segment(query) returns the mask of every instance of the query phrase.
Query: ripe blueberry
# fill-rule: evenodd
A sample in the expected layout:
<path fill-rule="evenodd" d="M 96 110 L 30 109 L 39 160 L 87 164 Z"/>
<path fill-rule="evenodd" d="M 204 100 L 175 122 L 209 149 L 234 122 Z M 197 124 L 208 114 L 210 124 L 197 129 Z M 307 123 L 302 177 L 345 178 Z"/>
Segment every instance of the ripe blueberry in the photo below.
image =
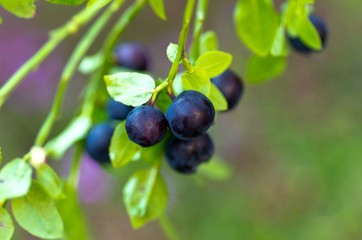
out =
<path fill-rule="evenodd" d="M 309 18 L 310 20 L 317 30 L 321 40 L 322 44 L 322 48 L 324 48 L 326 44 L 326 42 L 328 35 L 328 29 L 326 24 L 322 18 L 318 16 L 314 15 L 310 15 Z M 301 39 L 289 37 L 289 39 L 290 43 L 295 50 L 302 53 L 309 53 L 313 51 L 315 51 L 314 50 L 304 44 Z"/>
<path fill-rule="evenodd" d="M 166 115 L 167 120 L 171 131 L 175 137 L 186 140 L 194 138 L 200 136 L 206 132 L 211 126 L 214 122 L 215 115 L 215 111 L 213 106 L 210 100 L 205 96 L 199 92 L 191 90 L 182 92 L 177 98 L 175 98 L 167 110 Z"/>
<path fill-rule="evenodd" d="M 149 65 L 149 57 L 147 52 L 144 46 L 140 44 L 136 43 L 124 43 L 117 46 L 114 53 L 114 57 L 116 62 L 119 66 L 131 69 L 138 71 L 144 71 L 148 69 Z"/>
<path fill-rule="evenodd" d="M 243 94 L 244 86 L 241 78 L 237 76 L 234 72 L 229 69 L 225 71 L 220 75 L 216 77 L 211 79 L 212 83 L 219 89 L 224 96 L 227 101 L 228 105 L 228 107 L 227 111 L 231 110 L 232 109 L 236 106 L 240 99 L 242 94 Z"/>
<path fill-rule="evenodd" d="M 150 106 L 141 106 L 132 110 L 128 115 L 126 121 L 126 130 L 130 140 L 138 144 L 143 147 L 148 147 L 156 144 L 161 141 L 167 131 L 167 122 L 165 117 L 163 113 L 159 110 Z"/>
<path fill-rule="evenodd" d="M 171 138 L 166 145 L 166 158 L 169 165 L 175 170 L 181 173 L 194 173 L 198 165 L 209 160 L 214 152 L 214 145 L 212 140 L 207 133 L 201 136 L 190 140 L 181 140 L 175 137 Z"/>
<path fill-rule="evenodd" d="M 85 148 L 91 158 L 100 163 L 106 163 L 110 162 L 109 153 L 108 149 L 109 149 L 110 144 L 112 136 L 114 131 L 114 127 L 109 123 L 102 123 L 95 125 L 90 131 L 87 136 L 85 144 Z"/>
<path fill-rule="evenodd" d="M 127 106 L 120 102 L 118 102 L 112 99 L 110 99 L 107 104 L 107 112 L 108 116 L 112 119 L 118 120 L 122 120 L 126 119 L 126 118 L 129 113 L 133 108 L 132 106 Z"/>

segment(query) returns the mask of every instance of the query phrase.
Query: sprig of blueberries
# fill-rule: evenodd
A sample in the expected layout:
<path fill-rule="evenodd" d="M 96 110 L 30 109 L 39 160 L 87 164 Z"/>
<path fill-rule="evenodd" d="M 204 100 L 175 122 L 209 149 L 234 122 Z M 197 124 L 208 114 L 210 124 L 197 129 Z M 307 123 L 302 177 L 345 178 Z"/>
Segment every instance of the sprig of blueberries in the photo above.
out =
<path fill-rule="evenodd" d="M 198 164 L 206 162 L 214 155 L 214 144 L 207 132 L 210 127 L 214 124 L 215 118 L 215 110 L 213 104 L 206 96 L 199 92 L 194 90 L 186 90 L 173 99 L 165 114 L 160 110 L 154 106 L 146 105 L 135 107 L 128 106 L 114 100 L 110 99 L 107 104 L 107 114 L 110 119 L 121 121 L 125 121 L 125 126 L 129 139 L 135 143 L 143 147 L 152 147 L 164 139 L 168 130 L 171 134 L 167 135 L 164 153 L 169 166 L 178 172 L 187 174 L 196 172 Z M 105 163 L 110 162 L 109 153 L 109 148 L 114 130 L 113 122 L 104 122 L 96 125 L 92 128 L 87 137 L 85 146 L 88 153 L 93 159 L 100 163 Z M 136 71 L 144 71 L 148 70 L 149 62 L 148 54 L 144 47 L 137 43 L 128 43 L 119 45 L 115 50 L 114 55 L 115 64 Z M 211 79 L 212 83 L 217 87 L 224 96 L 228 104 L 228 111 L 234 109 L 239 101 L 243 93 L 244 86 L 241 78 L 236 75 L 233 71 L 228 69 L 219 76 Z"/>

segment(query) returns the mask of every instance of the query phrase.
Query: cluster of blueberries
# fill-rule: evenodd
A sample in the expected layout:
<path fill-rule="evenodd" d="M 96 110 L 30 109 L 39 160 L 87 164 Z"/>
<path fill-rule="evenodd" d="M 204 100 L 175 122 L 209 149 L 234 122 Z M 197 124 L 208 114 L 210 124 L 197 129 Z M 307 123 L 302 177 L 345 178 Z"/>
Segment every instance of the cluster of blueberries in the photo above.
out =
<path fill-rule="evenodd" d="M 172 168 L 181 173 L 191 173 L 195 172 L 198 165 L 209 160 L 212 156 L 214 152 L 214 145 L 212 139 L 206 132 L 214 123 L 215 115 L 215 110 L 213 105 L 207 97 L 198 91 L 188 90 L 183 92 L 173 99 L 165 114 L 161 110 L 149 105 L 143 105 L 135 108 L 110 99 L 107 104 L 107 114 L 110 119 L 122 121 L 125 120 L 126 131 L 130 140 L 143 147 L 150 147 L 160 142 L 166 135 L 169 128 L 171 133 L 167 138 L 165 146 L 165 154 L 167 161 Z M 85 145 L 86 150 L 91 157 L 98 162 L 102 163 L 106 163 L 110 162 L 108 151 L 114 130 L 114 126 L 110 120 L 96 125 L 92 128 L 87 137 Z M 144 71 L 148 69 L 149 61 L 147 52 L 142 45 L 135 43 L 125 43 L 118 46 L 115 50 L 114 58 L 116 63 L 120 66 L 136 71 Z M 228 103 L 228 110 L 235 108 L 243 92 L 243 84 L 241 79 L 231 70 L 227 70 L 219 76 L 211 79 L 213 83 L 225 97 Z"/>
<path fill-rule="evenodd" d="M 110 119 L 123 121 L 126 120 L 126 130 L 130 140 L 143 147 L 150 147 L 160 142 L 165 136 L 169 128 L 172 137 L 167 137 L 165 147 L 165 154 L 167 161 L 172 168 L 181 173 L 192 173 L 196 171 L 197 167 L 200 163 L 207 162 L 212 156 L 214 152 L 214 145 L 212 139 L 207 133 L 208 129 L 213 125 L 215 117 L 215 110 L 210 100 L 200 92 L 189 90 L 183 92 L 174 99 L 168 108 L 165 115 L 162 111 L 152 106 L 145 105 L 134 108 L 115 101 L 112 98 L 107 105 L 107 114 Z M 109 155 L 109 148 L 112 136 L 114 131 L 114 127 L 111 122 L 104 122 L 94 126 L 89 133 L 86 139 L 86 150 L 91 157 L 98 162 L 102 163 L 106 163 L 110 162 Z M 114 56 L 115 63 L 120 66 L 126 68 L 136 71 L 144 71 L 148 70 L 150 61 L 146 49 L 142 45 L 135 43 L 125 43 L 120 45 L 115 49 Z M 235 108 L 240 99 L 244 89 L 242 81 L 234 72 L 229 69 L 219 76 L 211 79 L 212 83 L 221 91 L 228 103 L 228 111 Z M 310 15 L 310 19 L 312 23 L 316 28 L 319 34 L 324 49 L 328 32 L 327 26 L 323 19 L 315 15 Z M 304 44 L 302 40 L 298 38 L 288 37 L 291 45 L 294 49 L 302 53 L 311 53 L 313 50 Z"/>

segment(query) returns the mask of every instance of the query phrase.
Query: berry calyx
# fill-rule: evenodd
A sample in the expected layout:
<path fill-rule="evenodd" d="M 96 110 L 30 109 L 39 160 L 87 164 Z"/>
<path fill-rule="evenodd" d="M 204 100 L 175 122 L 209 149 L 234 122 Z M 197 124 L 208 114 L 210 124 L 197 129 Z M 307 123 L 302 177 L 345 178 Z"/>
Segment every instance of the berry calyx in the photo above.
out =
<path fill-rule="evenodd" d="M 85 148 L 91 158 L 95 160 L 97 162 L 102 164 L 104 163 L 108 163 L 110 162 L 109 153 L 109 148 L 114 130 L 114 128 L 111 124 L 106 122 L 107 123 L 101 123 L 96 125 L 91 129 L 86 138 L 85 144 Z"/>
<path fill-rule="evenodd" d="M 214 145 L 212 140 L 208 134 L 205 134 L 199 137 L 189 140 L 182 140 L 174 137 L 169 140 L 166 145 L 166 157 L 167 161 L 171 168 L 172 168 L 178 172 L 186 174 L 194 173 L 197 169 L 198 165 L 209 160 L 212 156 L 214 152 Z"/>
<path fill-rule="evenodd" d="M 128 106 L 120 102 L 110 99 L 107 104 L 107 113 L 109 117 L 110 118 L 116 120 L 125 120 L 130 111 L 135 107 L 129 106 Z"/>
<path fill-rule="evenodd" d="M 310 15 L 309 18 L 312 23 L 315 27 L 318 32 L 322 45 L 322 49 L 326 46 L 326 42 L 328 35 L 328 29 L 327 25 L 324 20 L 320 17 L 315 15 Z M 313 52 L 317 51 L 312 49 L 308 46 L 299 38 L 288 37 L 290 43 L 295 50 L 302 53 L 309 53 L 313 51 Z"/>
<path fill-rule="evenodd" d="M 244 90 L 244 86 L 241 78 L 234 73 L 234 72 L 229 69 L 225 71 L 220 75 L 216 77 L 211 79 L 212 83 L 219 89 L 227 101 L 228 105 L 228 109 L 225 111 L 228 111 L 234 109 L 238 103 L 239 102 Z"/>
<path fill-rule="evenodd" d="M 162 140 L 167 131 L 167 122 L 164 114 L 159 110 L 150 106 L 141 106 L 133 109 L 128 115 L 126 119 L 126 130 L 130 140 L 134 142 L 143 147 L 148 147 L 154 145 Z"/>
<path fill-rule="evenodd" d="M 138 71 L 144 71 L 148 70 L 149 66 L 149 56 L 147 52 L 145 47 L 143 45 L 136 43 L 125 43 L 118 45 L 115 49 L 114 54 L 114 58 L 116 62 L 119 66 L 127 68 Z"/>
<path fill-rule="evenodd" d="M 213 125 L 215 116 L 215 111 L 214 107 L 209 99 L 205 96 L 199 92 L 191 90 L 183 92 L 173 100 L 166 113 L 166 117 L 171 131 L 174 136 L 180 139 L 188 140 L 202 135 Z"/>

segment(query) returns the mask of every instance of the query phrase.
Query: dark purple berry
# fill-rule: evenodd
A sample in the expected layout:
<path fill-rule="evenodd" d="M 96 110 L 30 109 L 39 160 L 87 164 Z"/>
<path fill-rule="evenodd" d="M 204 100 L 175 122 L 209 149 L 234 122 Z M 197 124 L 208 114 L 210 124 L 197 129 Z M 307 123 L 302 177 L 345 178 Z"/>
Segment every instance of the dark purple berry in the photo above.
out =
<path fill-rule="evenodd" d="M 173 100 L 166 113 L 166 117 L 171 131 L 175 137 L 186 140 L 194 138 L 202 135 L 213 125 L 215 116 L 215 111 L 213 106 L 210 100 L 205 96 L 199 92 L 191 90 L 183 92 Z"/>
<path fill-rule="evenodd" d="M 114 131 L 114 127 L 109 123 L 102 123 L 95 125 L 90 131 L 87 136 L 85 144 L 85 148 L 91 158 L 100 163 L 109 163 L 110 161 L 109 154 L 109 150 L 108 150 L 110 146 L 112 136 Z"/>
<path fill-rule="evenodd" d="M 161 141 L 167 131 L 167 122 L 165 117 L 163 113 L 159 110 L 150 106 L 141 106 L 132 110 L 128 115 L 126 121 L 126 130 L 130 140 L 134 142 L 143 147 L 148 147 L 156 144 Z"/>
<path fill-rule="evenodd" d="M 234 72 L 229 69 L 225 71 L 220 75 L 216 77 L 211 79 L 212 83 L 219 89 L 227 101 L 228 105 L 228 107 L 227 111 L 232 110 L 238 103 L 242 95 L 244 90 L 244 86 L 241 78 L 234 73 Z"/>
<path fill-rule="evenodd" d="M 136 43 L 124 43 L 117 46 L 114 53 L 114 57 L 116 62 L 119 66 L 127 68 L 138 71 L 145 71 L 148 69 L 149 65 L 149 57 L 146 49 L 143 45 Z"/>
<path fill-rule="evenodd" d="M 317 30 L 319 34 L 322 44 L 322 48 L 324 48 L 326 44 L 326 42 L 328 35 L 328 29 L 326 24 L 322 18 L 318 16 L 314 15 L 310 15 L 309 18 L 310 20 Z M 309 53 L 316 50 L 311 49 L 311 48 L 304 44 L 302 40 L 298 38 L 288 37 L 290 42 L 290 43 L 295 50 L 302 53 Z"/>
<path fill-rule="evenodd" d="M 209 160 L 212 156 L 214 152 L 214 145 L 212 140 L 207 133 L 201 136 L 190 140 L 181 140 L 175 137 L 171 138 L 166 145 L 166 158 L 169 165 L 175 170 L 181 173 L 194 173 L 196 170 L 198 165 Z"/>
<path fill-rule="evenodd" d="M 126 118 L 129 113 L 134 107 L 130 106 L 128 106 L 120 102 L 110 99 L 107 104 L 107 113 L 109 117 L 110 118 L 116 120 L 122 120 L 126 119 Z"/>

